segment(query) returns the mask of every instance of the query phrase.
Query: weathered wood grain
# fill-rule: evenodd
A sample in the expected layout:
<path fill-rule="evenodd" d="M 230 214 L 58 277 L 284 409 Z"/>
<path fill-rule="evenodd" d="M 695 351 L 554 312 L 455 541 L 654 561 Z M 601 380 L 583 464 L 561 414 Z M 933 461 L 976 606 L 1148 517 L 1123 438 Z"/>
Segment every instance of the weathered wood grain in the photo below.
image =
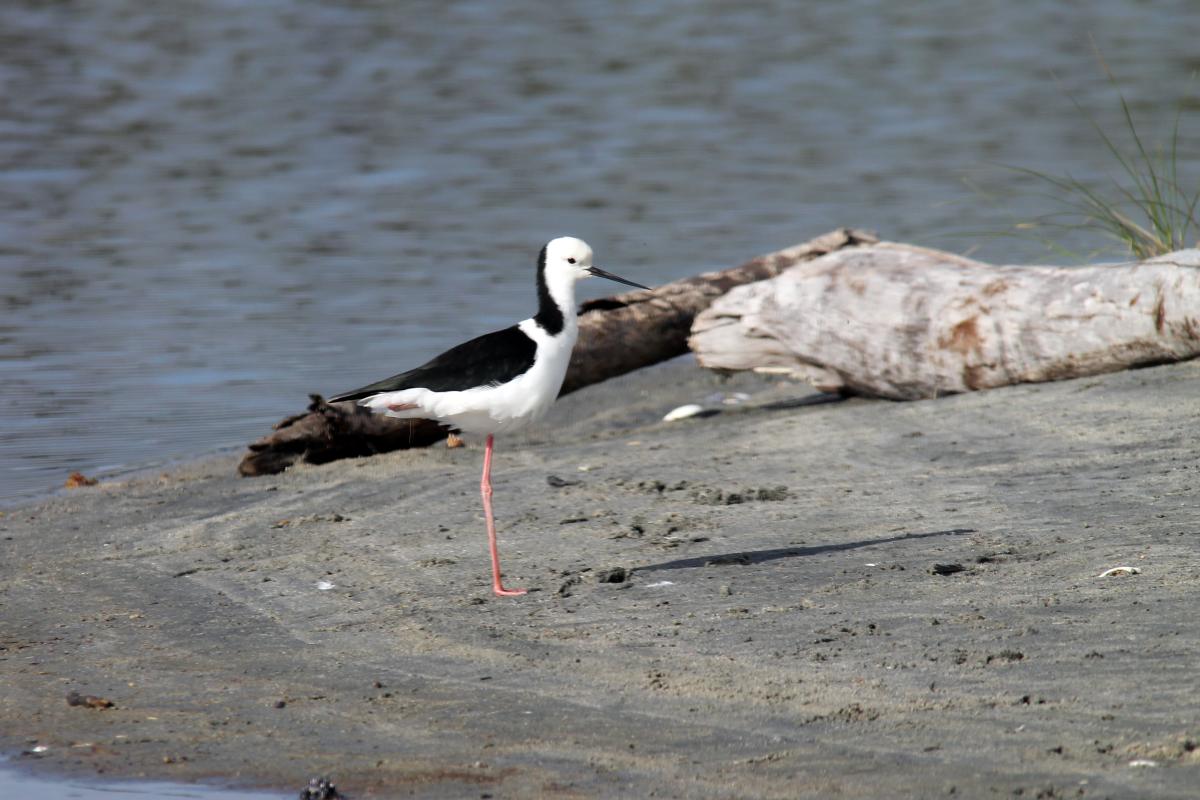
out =
<path fill-rule="evenodd" d="M 1076 267 L 1042 266 L 995 266 L 943 252 L 894 243 L 838 251 L 798 265 L 777 278 L 734 289 L 696 317 L 689 343 L 701 364 L 714 369 L 786 372 L 805 378 L 822 390 L 907 400 L 1029 382 L 1058 380 L 1186 359 L 1200 355 L 1200 250 L 1182 251 L 1143 262 Z"/>

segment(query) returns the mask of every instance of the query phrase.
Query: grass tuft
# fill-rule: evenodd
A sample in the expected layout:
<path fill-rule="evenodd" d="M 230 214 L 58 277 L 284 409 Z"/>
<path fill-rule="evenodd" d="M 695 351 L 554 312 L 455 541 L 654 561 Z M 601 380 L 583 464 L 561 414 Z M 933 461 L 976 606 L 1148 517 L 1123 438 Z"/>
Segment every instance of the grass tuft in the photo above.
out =
<path fill-rule="evenodd" d="M 1133 145 L 1132 151 L 1122 150 L 1075 98 L 1068 95 L 1078 111 L 1087 119 L 1124 174 L 1124 181 L 1113 178 L 1107 187 L 1095 187 L 1068 174 L 1061 176 L 1023 167 L 1008 168 L 1033 177 L 1046 184 L 1050 194 L 1063 210 L 1016 225 L 1022 236 L 1041 238 L 1032 232 L 1042 229 L 1067 230 L 1098 230 L 1118 242 L 1139 260 L 1185 248 L 1195 242 L 1199 226 L 1200 187 L 1181 182 L 1178 171 L 1178 149 L 1182 102 L 1177 107 L 1168 149 L 1153 152 L 1146 147 L 1125 97 L 1111 72 L 1101 58 L 1101 63 L 1119 98 L 1125 124 Z"/>

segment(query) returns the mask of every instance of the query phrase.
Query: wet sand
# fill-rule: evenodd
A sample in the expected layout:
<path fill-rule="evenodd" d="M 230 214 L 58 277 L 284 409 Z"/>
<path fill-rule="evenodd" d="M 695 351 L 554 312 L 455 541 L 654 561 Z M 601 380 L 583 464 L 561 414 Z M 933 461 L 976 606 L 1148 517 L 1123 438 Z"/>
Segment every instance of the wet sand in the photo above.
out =
<path fill-rule="evenodd" d="M 507 581 L 538 590 L 518 600 L 491 597 L 477 485 L 482 448 L 432 449 L 294 470 L 274 478 L 238 479 L 234 455 L 172 472 L 83 488 L 0 517 L 0 742 L 8 752 L 49 748 L 16 761 L 38 770 L 223 782 L 298 791 L 310 775 L 329 773 L 353 797 L 930 797 L 1193 797 L 1200 778 L 1195 589 L 1200 573 L 1200 363 L 903 404 L 857 400 L 822 403 L 802 386 L 747 376 L 725 383 L 681 361 L 588 389 L 562 400 L 542 428 L 497 442 L 496 501 Z M 663 424 L 664 412 L 715 393 L 745 392 L 750 399 L 715 416 Z M 70 691 L 110 699 L 113 709 L 67 705 Z M 1096 577 L 1122 564 L 1141 569 L 1135 576 Z M 631 571 L 622 583 L 598 580 L 614 567 Z"/>

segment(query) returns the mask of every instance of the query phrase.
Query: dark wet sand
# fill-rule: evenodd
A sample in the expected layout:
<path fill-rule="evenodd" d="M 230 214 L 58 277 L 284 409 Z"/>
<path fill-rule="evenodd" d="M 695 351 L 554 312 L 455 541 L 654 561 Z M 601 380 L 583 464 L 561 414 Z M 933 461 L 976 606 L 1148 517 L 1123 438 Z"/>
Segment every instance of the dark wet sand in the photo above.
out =
<path fill-rule="evenodd" d="M 495 484 L 508 582 L 540 590 L 516 601 L 491 597 L 477 486 L 481 448 L 434 449 L 296 470 L 278 478 L 237 479 L 232 457 L 154 476 L 83 489 L 0 517 L 0 742 L 10 753 L 46 744 L 43 757 L 17 759 L 35 769 L 219 781 L 297 791 L 311 774 L 330 773 L 352 797 L 931 797 L 1193 797 L 1200 782 L 1200 733 L 1195 694 L 1200 635 L 1195 600 L 1200 568 L 1200 363 L 920 402 L 778 403 L 806 396 L 804 387 L 745 376 L 726 385 L 682 362 L 582 391 L 559 403 L 546 427 L 498 444 Z M 662 424 L 662 413 L 717 391 L 750 393 L 748 406 L 708 418 Z M 72 690 L 113 700 L 107 710 L 67 705 Z M 616 566 L 635 569 L 625 583 L 599 583 L 597 573 Z M 1105 569 L 1136 565 L 1138 576 L 1098 578 Z M 966 569 L 940 576 L 933 567 L 956 564 Z M 549 474 L 579 483 L 552 489 Z"/>

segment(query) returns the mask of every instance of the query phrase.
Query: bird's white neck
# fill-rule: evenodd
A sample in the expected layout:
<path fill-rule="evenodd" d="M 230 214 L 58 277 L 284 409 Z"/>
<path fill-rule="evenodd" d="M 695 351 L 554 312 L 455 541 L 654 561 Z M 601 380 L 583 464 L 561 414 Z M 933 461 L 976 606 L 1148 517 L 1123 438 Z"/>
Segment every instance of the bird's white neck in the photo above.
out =
<path fill-rule="evenodd" d="M 547 286 L 553 300 L 567 320 L 574 320 L 577 315 L 577 307 L 575 293 L 577 279 L 573 276 L 559 273 L 558 275 L 547 275 Z"/>
<path fill-rule="evenodd" d="M 557 336 L 566 331 L 572 338 L 577 327 L 577 307 L 575 297 L 576 276 L 564 271 L 542 269 L 539 274 L 538 284 L 539 310 L 533 319 L 551 336 Z"/>

